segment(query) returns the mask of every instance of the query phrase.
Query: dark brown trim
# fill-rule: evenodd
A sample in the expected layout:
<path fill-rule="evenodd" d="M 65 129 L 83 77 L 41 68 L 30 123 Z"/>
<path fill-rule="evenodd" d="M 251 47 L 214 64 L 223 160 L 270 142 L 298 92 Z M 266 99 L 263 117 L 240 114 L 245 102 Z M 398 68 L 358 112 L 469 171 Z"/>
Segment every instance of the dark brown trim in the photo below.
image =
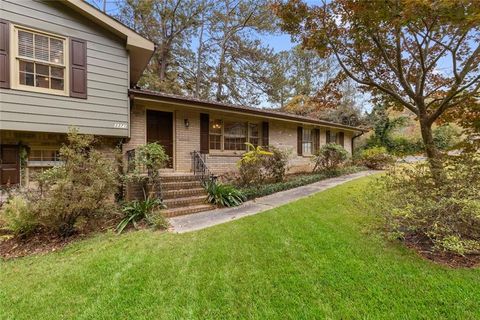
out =
<path fill-rule="evenodd" d="M 303 144 L 302 146 L 303 138 L 303 127 L 299 126 L 298 128 L 297 126 L 297 152 L 298 156 L 302 156 L 303 154 Z"/>
<path fill-rule="evenodd" d="M 200 113 L 200 152 L 204 154 L 208 154 L 209 152 L 209 124 L 210 126 L 209 119 L 209 114 L 204 113 Z"/>
<path fill-rule="evenodd" d="M 0 88 L 10 88 L 10 56 L 9 51 L 10 33 L 9 22 L 6 20 L 0 19 Z"/>
<path fill-rule="evenodd" d="M 243 106 L 207 101 L 194 98 L 167 94 L 159 92 L 136 89 L 130 89 L 129 92 L 132 97 L 153 99 L 162 102 L 181 104 L 188 106 L 213 109 L 228 112 L 239 112 L 273 118 L 289 120 L 297 122 L 331 127 L 336 128 L 345 129 L 357 132 L 363 132 L 367 130 L 361 128 L 348 126 L 321 120 L 286 113 L 279 111 L 268 110 Z"/>
<path fill-rule="evenodd" d="M 342 146 L 343 148 L 344 146 L 344 132 L 338 132 L 337 137 L 338 135 L 338 144 Z"/>
<path fill-rule="evenodd" d="M 267 147 L 269 146 L 269 123 L 268 121 L 264 121 L 263 123 L 262 121 L 262 146 Z"/>

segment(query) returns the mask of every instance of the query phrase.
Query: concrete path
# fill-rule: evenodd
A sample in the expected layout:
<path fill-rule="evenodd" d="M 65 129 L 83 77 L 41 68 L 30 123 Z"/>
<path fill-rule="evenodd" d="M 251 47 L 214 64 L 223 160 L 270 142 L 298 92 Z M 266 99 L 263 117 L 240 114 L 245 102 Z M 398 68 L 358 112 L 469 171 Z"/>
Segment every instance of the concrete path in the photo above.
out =
<path fill-rule="evenodd" d="M 259 213 L 314 194 L 353 180 L 380 172 L 371 170 L 324 180 L 315 183 L 292 189 L 276 193 L 263 197 L 248 201 L 237 207 L 217 209 L 194 214 L 176 217 L 169 219 L 173 232 L 182 233 L 203 229 L 212 226 Z"/>

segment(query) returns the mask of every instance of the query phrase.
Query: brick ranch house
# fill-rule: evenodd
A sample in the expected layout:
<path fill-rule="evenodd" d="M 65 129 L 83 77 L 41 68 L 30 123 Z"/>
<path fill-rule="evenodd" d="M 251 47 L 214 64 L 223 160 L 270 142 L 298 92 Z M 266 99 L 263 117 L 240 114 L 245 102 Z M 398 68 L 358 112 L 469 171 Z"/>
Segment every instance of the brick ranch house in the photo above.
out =
<path fill-rule="evenodd" d="M 137 89 L 136 85 L 155 49 L 154 44 L 112 18 L 81 0 L 47 1 L 35 0 L 0 0 L 0 186 L 19 184 L 29 186 L 34 173 L 58 163 L 58 151 L 69 128 L 73 126 L 81 132 L 101 137 L 101 149 L 107 153 L 120 145 L 126 157 L 141 144 L 156 141 L 163 145 L 171 158 L 170 171 L 188 173 L 192 171 L 193 154 L 201 155 L 209 169 L 215 173 L 234 170 L 247 141 L 257 145 L 272 145 L 291 151 L 290 166 L 292 171 L 307 170 L 311 165 L 311 155 L 322 145 L 328 142 L 338 142 L 351 154 L 354 137 L 363 131 L 359 128 L 268 110 L 213 102 Z"/>

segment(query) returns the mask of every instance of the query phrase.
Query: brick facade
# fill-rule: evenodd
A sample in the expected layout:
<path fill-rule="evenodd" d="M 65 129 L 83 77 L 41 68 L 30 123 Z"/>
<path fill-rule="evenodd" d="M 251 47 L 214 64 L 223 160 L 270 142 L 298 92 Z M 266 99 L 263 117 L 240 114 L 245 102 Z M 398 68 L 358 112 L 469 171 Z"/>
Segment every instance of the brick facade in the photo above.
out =
<path fill-rule="evenodd" d="M 174 126 L 174 158 L 173 167 L 176 172 L 190 172 L 192 168 L 192 151 L 200 149 L 200 113 L 208 113 L 211 119 L 221 119 L 260 123 L 269 120 L 269 144 L 290 152 L 290 172 L 310 171 L 313 167 L 311 156 L 297 156 L 297 126 L 304 126 L 299 122 L 263 118 L 244 114 L 223 112 L 208 110 L 201 111 L 197 108 L 180 105 L 176 105 L 150 101 L 144 101 L 138 100 L 133 104 L 131 112 L 131 137 L 123 145 L 124 152 L 146 143 L 146 109 L 173 112 Z M 242 151 L 229 151 L 211 150 L 206 158 L 209 169 L 215 173 L 219 173 L 236 170 L 236 164 L 241 156 Z M 320 128 L 320 145 L 324 145 L 326 141 L 326 129 L 335 132 L 344 131 L 344 147 L 351 154 L 351 144 L 352 132 L 338 129 L 311 125 L 305 125 L 304 128 Z"/>

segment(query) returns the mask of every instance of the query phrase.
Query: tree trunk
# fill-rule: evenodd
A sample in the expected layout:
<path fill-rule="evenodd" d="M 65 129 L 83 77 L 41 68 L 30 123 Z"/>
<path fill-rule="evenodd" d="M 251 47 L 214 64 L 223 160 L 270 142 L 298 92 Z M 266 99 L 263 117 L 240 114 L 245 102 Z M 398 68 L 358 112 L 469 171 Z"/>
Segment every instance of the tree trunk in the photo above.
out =
<path fill-rule="evenodd" d="M 196 98 L 200 97 L 200 90 L 201 76 L 201 72 L 203 48 L 203 38 L 205 19 L 205 11 L 203 11 L 202 14 L 201 22 L 201 26 L 199 38 L 199 46 L 197 52 L 197 56 L 196 77 L 195 92 L 194 94 Z"/>
<path fill-rule="evenodd" d="M 443 168 L 440 154 L 434 142 L 432 128 L 432 124 L 425 120 L 420 118 L 420 125 L 421 133 L 427 158 L 430 166 L 431 172 L 435 180 L 439 183 L 441 182 L 443 175 Z"/>
<path fill-rule="evenodd" d="M 221 53 L 219 64 L 217 71 L 217 86 L 216 97 L 216 101 L 221 102 L 222 102 L 222 91 L 224 83 L 224 75 L 225 55 L 225 50 L 224 48 L 225 44 L 222 44 L 222 48 Z"/>

